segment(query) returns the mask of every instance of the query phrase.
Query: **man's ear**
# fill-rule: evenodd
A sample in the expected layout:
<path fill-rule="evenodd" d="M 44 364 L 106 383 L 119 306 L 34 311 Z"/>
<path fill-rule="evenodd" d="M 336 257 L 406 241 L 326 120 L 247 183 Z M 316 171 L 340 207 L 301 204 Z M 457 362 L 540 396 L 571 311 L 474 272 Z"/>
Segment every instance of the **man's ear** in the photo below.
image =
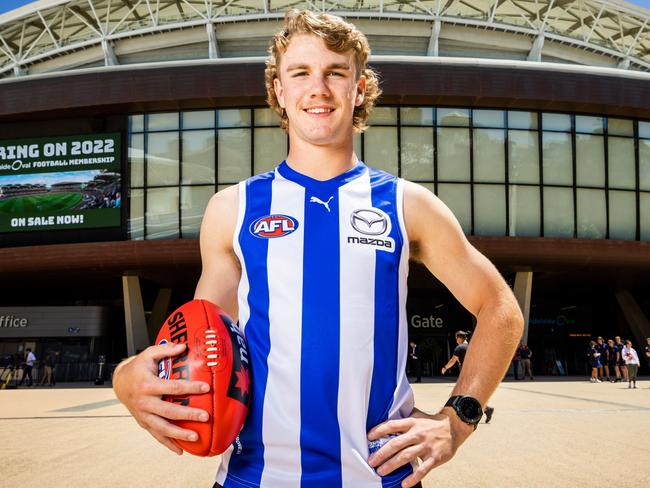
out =
<path fill-rule="evenodd" d="M 286 108 L 285 105 L 283 93 L 283 89 L 282 84 L 278 77 L 276 77 L 273 81 L 273 87 L 276 97 L 281 108 Z"/>
<path fill-rule="evenodd" d="M 365 98 L 366 81 L 367 81 L 365 76 L 362 74 L 357 82 L 356 89 L 355 106 L 360 106 L 363 102 Z"/>

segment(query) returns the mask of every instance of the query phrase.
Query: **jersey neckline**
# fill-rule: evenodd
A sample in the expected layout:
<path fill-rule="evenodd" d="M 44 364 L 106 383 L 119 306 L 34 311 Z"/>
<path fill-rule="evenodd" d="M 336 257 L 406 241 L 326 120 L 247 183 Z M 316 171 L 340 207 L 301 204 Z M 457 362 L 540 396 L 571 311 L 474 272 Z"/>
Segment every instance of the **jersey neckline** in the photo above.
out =
<path fill-rule="evenodd" d="M 303 174 L 293 169 L 287 163 L 285 159 L 276 169 L 281 176 L 286 179 L 305 187 L 316 187 L 320 188 L 331 187 L 337 188 L 357 178 L 363 174 L 367 168 L 365 164 L 359 159 L 356 165 L 349 170 L 328 180 L 318 180 Z"/>

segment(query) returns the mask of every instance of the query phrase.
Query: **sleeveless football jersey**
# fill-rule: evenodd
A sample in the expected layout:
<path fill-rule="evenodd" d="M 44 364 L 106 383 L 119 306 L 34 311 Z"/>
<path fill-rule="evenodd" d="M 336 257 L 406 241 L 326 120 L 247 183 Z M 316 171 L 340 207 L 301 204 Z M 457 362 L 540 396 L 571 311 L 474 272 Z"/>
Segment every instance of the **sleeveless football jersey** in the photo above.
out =
<path fill-rule="evenodd" d="M 370 452 L 366 432 L 379 423 L 408 416 L 413 409 L 413 394 L 405 373 L 407 345 L 406 299 L 409 249 L 402 213 L 403 181 L 386 173 L 368 168 L 360 162 L 348 172 L 323 182 L 298 173 L 284 162 L 273 171 L 239 183 L 239 214 L 233 245 L 242 269 L 238 295 L 240 325 L 247 339 L 251 362 L 252 402 L 243 430 L 231 449 L 224 454 L 216 479 L 225 488 L 335 488 L 339 487 L 366 488 L 397 487 L 412 470 L 410 464 L 382 478 L 366 463 Z"/>

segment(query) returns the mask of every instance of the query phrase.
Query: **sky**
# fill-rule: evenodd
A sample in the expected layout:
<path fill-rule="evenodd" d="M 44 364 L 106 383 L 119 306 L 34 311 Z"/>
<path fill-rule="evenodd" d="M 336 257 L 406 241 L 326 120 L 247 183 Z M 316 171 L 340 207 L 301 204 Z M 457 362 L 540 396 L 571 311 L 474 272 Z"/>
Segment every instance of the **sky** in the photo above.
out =
<path fill-rule="evenodd" d="M 11 10 L 31 2 L 34 0 L 0 0 L 0 14 L 4 13 Z M 628 3 L 636 4 L 644 7 L 650 9 L 650 0 L 628 0 Z"/>
<path fill-rule="evenodd" d="M 0 14 L 1 14 L 14 9 L 31 2 L 32 0 L 0 0 Z"/>

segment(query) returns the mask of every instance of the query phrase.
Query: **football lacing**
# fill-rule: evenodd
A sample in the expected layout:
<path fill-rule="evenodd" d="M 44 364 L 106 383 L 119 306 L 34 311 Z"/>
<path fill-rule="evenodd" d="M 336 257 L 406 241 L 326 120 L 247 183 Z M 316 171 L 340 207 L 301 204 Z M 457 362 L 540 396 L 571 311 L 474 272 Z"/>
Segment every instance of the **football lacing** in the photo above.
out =
<path fill-rule="evenodd" d="M 206 356 L 207 360 L 206 364 L 210 367 L 221 365 L 218 360 L 221 356 L 221 352 L 218 346 L 219 345 L 217 339 L 216 334 L 214 330 L 209 329 L 205 331 L 206 338 L 205 343 L 208 347 L 206 349 L 207 354 Z M 213 361 L 216 359 L 218 361 Z"/>

